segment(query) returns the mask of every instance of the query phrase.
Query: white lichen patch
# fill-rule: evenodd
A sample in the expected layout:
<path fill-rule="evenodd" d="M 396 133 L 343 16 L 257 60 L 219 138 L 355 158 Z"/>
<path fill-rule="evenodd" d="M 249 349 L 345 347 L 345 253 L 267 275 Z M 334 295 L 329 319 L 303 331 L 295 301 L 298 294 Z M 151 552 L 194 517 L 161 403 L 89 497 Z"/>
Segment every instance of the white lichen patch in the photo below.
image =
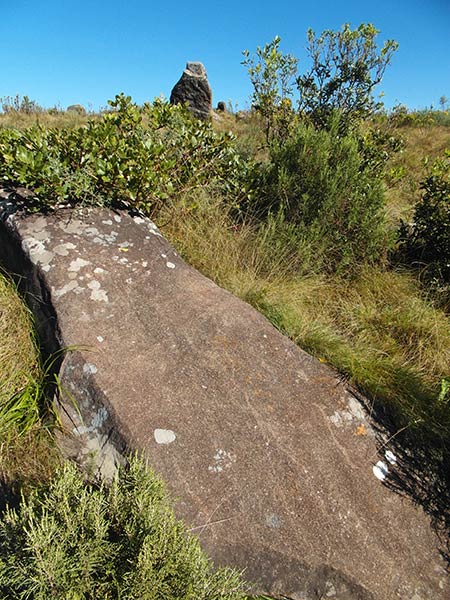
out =
<path fill-rule="evenodd" d="M 163 237 L 159 231 L 157 227 L 154 223 L 150 222 L 148 228 L 149 233 L 159 237 Z"/>
<path fill-rule="evenodd" d="M 99 302 L 104 302 L 108 303 L 109 299 L 107 294 L 105 290 L 99 289 L 94 289 L 91 291 L 90 298 L 91 300 Z"/>
<path fill-rule="evenodd" d="M 266 525 L 274 529 L 277 529 L 281 527 L 282 523 L 282 519 L 276 514 L 272 513 L 272 514 L 267 515 L 265 521 L 266 521 Z"/>
<path fill-rule="evenodd" d="M 166 445 L 174 442 L 176 438 L 176 434 L 172 430 L 166 429 L 159 429 L 159 428 L 154 430 L 154 438 L 157 444 L 161 444 Z"/>
<path fill-rule="evenodd" d="M 72 219 L 67 223 L 60 223 L 59 226 L 61 230 L 67 233 L 72 234 L 80 234 L 86 229 L 86 225 L 82 221 L 78 219 Z"/>
<path fill-rule="evenodd" d="M 59 298 L 63 296 L 69 292 L 74 290 L 78 288 L 78 284 L 76 280 L 71 280 L 73 281 L 70 281 L 61 288 L 57 289 L 53 292 L 53 296 L 55 299 Z"/>
<path fill-rule="evenodd" d="M 102 287 L 101 286 L 100 282 L 94 279 L 87 284 L 87 287 L 92 290 L 98 290 Z"/>
<path fill-rule="evenodd" d="M 392 451 L 388 450 L 385 453 L 385 457 L 390 464 L 393 465 L 397 463 L 397 458 Z"/>
<path fill-rule="evenodd" d="M 134 222 L 140 225 L 141 224 L 145 224 L 145 222 L 146 222 L 144 218 L 138 216 L 134 216 L 133 218 Z"/>
<path fill-rule="evenodd" d="M 389 470 L 387 464 L 383 461 L 378 461 L 373 467 L 373 472 L 375 476 L 378 479 L 382 481 L 386 478 L 389 472 Z"/>
<path fill-rule="evenodd" d="M 98 371 L 97 366 L 92 363 L 85 363 L 83 366 L 83 373 L 89 375 L 97 373 Z"/>
<path fill-rule="evenodd" d="M 70 242 L 67 243 L 63 243 L 58 245 L 53 248 L 53 252 L 61 256 L 66 256 L 68 255 L 70 250 L 76 249 L 76 245 Z"/>
<path fill-rule="evenodd" d="M 166 263 L 167 268 L 172 269 L 176 268 L 175 267 L 175 264 L 169 261 L 167 262 Z"/>
<path fill-rule="evenodd" d="M 208 466 L 208 471 L 215 473 L 219 473 L 225 470 L 225 469 L 229 469 L 236 460 L 236 458 L 233 454 L 222 449 L 217 449 L 215 454 L 213 458 L 215 464 Z"/>
<path fill-rule="evenodd" d="M 94 273 L 97 274 L 101 274 L 106 272 L 103 268 L 99 267 L 97 267 L 94 269 Z"/>
<path fill-rule="evenodd" d="M 96 236 L 99 234 L 99 230 L 95 227 L 87 227 L 84 231 L 84 233 L 88 236 Z"/>
<path fill-rule="evenodd" d="M 364 425 L 364 434 L 375 435 L 365 411 L 361 404 L 352 396 L 349 396 L 346 408 L 342 410 L 337 410 L 328 418 L 338 429 L 346 426 Z"/>
<path fill-rule="evenodd" d="M 28 254 L 33 263 L 38 264 L 43 268 L 49 266 L 54 256 L 53 252 L 46 249 L 44 242 L 33 237 L 26 237 L 22 242 L 22 247 L 24 251 Z"/>
<path fill-rule="evenodd" d="M 82 268 L 90 264 L 90 261 L 84 259 L 80 257 L 78 257 L 78 258 L 72 261 L 71 262 L 68 268 L 69 273 L 70 272 L 77 272 Z"/>
<path fill-rule="evenodd" d="M 106 225 L 110 225 L 109 226 L 113 224 L 113 221 L 110 219 L 106 219 L 108 220 L 103 220 L 102 223 Z"/>
<path fill-rule="evenodd" d="M 91 430 L 100 429 L 107 420 L 109 416 L 107 409 L 103 407 L 101 407 L 93 416 L 91 420 L 90 426 Z"/>
<path fill-rule="evenodd" d="M 98 337 L 96 338 L 99 343 L 101 343 L 105 340 L 104 339 L 103 337 L 99 335 L 100 336 L 96 336 Z"/>
<path fill-rule="evenodd" d="M 120 223 L 122 219 L 121 218 L 119 215 L 114 215 L 114 220 L 118 223 Z"/>

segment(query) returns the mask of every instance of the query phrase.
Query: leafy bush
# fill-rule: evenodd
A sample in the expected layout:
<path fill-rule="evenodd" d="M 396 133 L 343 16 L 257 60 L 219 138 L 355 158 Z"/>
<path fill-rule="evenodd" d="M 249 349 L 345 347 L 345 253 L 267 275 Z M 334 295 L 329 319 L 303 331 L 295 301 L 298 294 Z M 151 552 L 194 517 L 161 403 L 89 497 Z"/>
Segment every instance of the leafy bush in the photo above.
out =
<path fill-rule="evenodd" d="M 262 173 L 252 209 L 262 215 L 281 212 L 287 222 L 296 225 L 297 231 L 311 246 L 318 262 L 322 261 L 326 270 L 343 269 L 356 266 L 359 262 L 379 260 L 385 251 L 386 235 L 384 229 L 384 197 L 379 165 L 370 139 L 364 140 L 353 135 L 339 136 L 335 129 L 318 131 L 310 125 L 300 124 L 285 143 L 271 147 L 271 161 Z M 372 148 L 373 156 L 368 151 Z"/>
<path fill-rule="evenodd" d="M 314 124 L 320 128 L 329 126 L 330 119 L 337 110 L 341 116 L 341 128 L 347 128 L 373 112 L 381 104 L 374 102 L 373 89 L 380 83 L 393 54 L 399 46 L 394 40 L 387 40 L 378 52 L 375 39 L 379 32 L 373 25 L 364 23 L 353 31 L 347 23 L 339 31 L 325 30 L 318 38 L 313 30 L 308 30 L 308 52 L 312 62 L 312 68 L 306 73 L 298 77 L 297 84 L 300 97 L 300 109 L 309 114 Z"/>
<path fill-rule="evenodd" d="M 32 492 L 28 498 L 23 498 L 17 510 L 7 509 L 0 520 L 0 594 L 5 600 L 23 598 L 46 600 L 50 598 L 80 599 L 173 599 L 210 600 L 242 598 L 243 586 L 237 574 L 229 569 L 213 570 L 210 562 L 203 553 L 197 539 L 187 533 L 185 527 L 175 519 L 162 483 L 141 460 L 133 457 L 128 468 L 122 468 L 110 487 L 87 485 L 73 464 L 67 463 L 56 478 L 47 486 Z"/>
<path fill-rule="evenodd" d="M 170 202 L 180 193 L 206 184 L 218 185 L 229 191 L 241 191 L 241 175 L 244 168 L 233 146 L 231 134 L 216 134 L 210 125 L 191 118 L 185 109 L 157 100 L 140 108 L 122 94 L 109 103 L 111 108 L 100 120 L 89 120 L 86 126 L 70 129 L 44 128 L 37 125 L 23 131 L 11 130 L 0 130 L 0 178 L 27 186 L 39 196 L 39 207 L 53 208 L 62 202 L 100 204 L 126 203 L 149 214 L 155 214 L 165 202 Z"/>
<path fill-rule="evenodd" d="M 293 114 L 291 97 L 298 60 L 292 55 L 284 55 L 279 48 L 281 39 L 277 35 L 273 41 L 267 44 L 263 48 L 258 47 L 255 55 L 251 56 L 248 50 L 243 51 L 244 59 L 241 64 L 246 65 L 254 90 L 252 96 L 252 104 L 264 118 L 266 140 L 268 144 L 273 138 L 280 139 L 286 136 Z"/>
<path fill-rule="evenodd" d="M 0 104 L 1 108 L 4 113 L 17 112 L 21 112 L 27 114 L 43 113 L 46 110 L 36 102 L 37 101 L 32 100 L 26 95 L 22 97 L 18 94 L 14 97 L 7 96 L 0 98 Z"/>
<path fill-rule="evenodd" d="M 258 47 L 254 56 L 247 49 L 243 53 L 245 58 L 242 64 L 247 67 L 253 89 L 252 104 L 265 118 L 267 141 L 284 139 L 293 120 L 294 112 L 291 101 L 294 79 L 299 93 L 298 108 L 299 114 L 308 117 L 317 129 L 335 127 L 336 115 L 340 116 L 339 125 L 340 133 L 344 133 L 383 105 L 374 101 L 373 90 L 381 81 L 385 71 L 398 45 L 394 40 L 387 40 L 379 51 L 375 40 L 379 32 L 372 24 L 363 24 L 353 31 L 347 23 L 339 31 L 325 30 L 318 37 L 311 28 L 308 32 L 308 53 L 313 65 L 307 72 L 296 77 L 298 60 L 294 56 L 280 52 L 280 37 L 276 37 L 262 48 Z"/>
<path fill-rule="evenodd" d="M 404 256 L 411 264 L 425 265 L 425 275 L 427 280 L 432 282 L 434 286 L 441 287 L 441 291 L 445 292 L 448 299 L 450 295 L 450 150 L 447 150 L 443 158 L 439 159 L 433 163 L 427 176 L 421 184 L 421 188 L 424 192 L 421 200 L 416 204 L 412 224 L 408 225 L 403 223 L 400 229 L 400 240 Z"/>

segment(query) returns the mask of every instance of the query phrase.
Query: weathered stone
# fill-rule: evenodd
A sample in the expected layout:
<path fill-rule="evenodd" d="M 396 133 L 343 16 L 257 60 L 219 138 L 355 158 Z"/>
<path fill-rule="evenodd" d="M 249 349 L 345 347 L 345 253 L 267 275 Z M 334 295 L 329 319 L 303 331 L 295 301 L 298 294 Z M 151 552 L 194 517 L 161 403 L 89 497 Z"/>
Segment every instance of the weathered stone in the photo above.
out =
<path fill-rule="evenodd" d="M 184 71 L 180 79 L 174 87 L 171 93 L 170 100 L 170 104 L 187 104 L 190 112 L 196 117 L 205 120 L 211 116 L 212 102 L 212 93 L 208 81 L 205 68 L 201 62 L 188 62 Z"/>
<path fill-rule="evenodd" d="M 75 112 L 80 115 L 84 115 L 86 114 L 86 110 L 85 109 L 82 105 L 78 104 L 74 104 L 67 107 L 67 112 Z"/>
<path fill-rule="evenodd" d="M 394 493 L 372 471 L 379 459 L 386 463 L 386 480 L 395 474 L 396 465 L 389 442 L 379 455 L 371 419 L 330 368 L 311 358 L 278 332 L 262 316 L 184 263 L 148 218 L 98 209 L 76 213 L 61 211 L 54 215 L 14 216 L 9 205 L 0 228 L 0 257 L 9 270 L 24 274 L 35 300 L 35 307 L 53 328 L 53 336 L 64 345 L 77 345 L 79 349 L 66 355 L 59 375 L 77 401 L 83 422 L 68 401 L 65 407 L 72 420 L 73 439 L 83 439 L 78 454 L 92 455 L 109 444 L 121 452 L 126 448 L 144 450 L 156 470 L 162 474 L 177 501 L 176 508 L 216 562 L 246 569 L 246 577 L 256 582 L 255 591 L 299 599 L 325 598 L 373 600 L 448 599 L 450 590 L 434 533 L 425 514 L 408 500 Z M 109 474 L 118 458 L 107 450 L 104 459 Z"/>

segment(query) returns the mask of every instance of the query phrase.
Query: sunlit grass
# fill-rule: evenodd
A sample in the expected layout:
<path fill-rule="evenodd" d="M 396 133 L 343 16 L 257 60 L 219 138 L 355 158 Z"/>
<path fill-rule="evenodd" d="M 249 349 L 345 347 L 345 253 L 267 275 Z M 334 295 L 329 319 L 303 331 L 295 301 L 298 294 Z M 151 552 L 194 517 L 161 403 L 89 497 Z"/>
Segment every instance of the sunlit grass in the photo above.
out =
<path fill-rule="evenodd" d="M 13 283 L 0 274 L 0 466 L 0 479 L 14 482 L 38 481 L 47 477 L 58 460 L 58 455 L 54 441 L 47 428 L 43 427 L 42 416 L 45 374 L 42 367 L 31 315 L 29 311 L 21 299 Z"/>

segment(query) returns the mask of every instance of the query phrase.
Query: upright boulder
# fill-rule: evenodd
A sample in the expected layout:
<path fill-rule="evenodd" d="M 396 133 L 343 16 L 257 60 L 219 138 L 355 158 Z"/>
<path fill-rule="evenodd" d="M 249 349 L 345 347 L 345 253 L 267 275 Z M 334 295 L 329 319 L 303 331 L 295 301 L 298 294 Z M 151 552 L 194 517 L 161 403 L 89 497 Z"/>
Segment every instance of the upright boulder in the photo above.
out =
<path fill-rule="evenodd" d="M 84 107 L 80 104 L 75 104 L 67 107 L 67 112 L 74 112 L 80 115 L 86 115 L 86 111 Z"/>
<path fill-rule="evenodd" d="M 170 100 L 171 104 L 187 104 L 190 111 L 195 117 L 205 120 L 210 117 L 212 108 L 212 92 L 207 77 L 206 71 L 204 65 L 200 62 L 188 62 L 184 71 L 180 79 L 174 87 L 171 93 Z"/>

